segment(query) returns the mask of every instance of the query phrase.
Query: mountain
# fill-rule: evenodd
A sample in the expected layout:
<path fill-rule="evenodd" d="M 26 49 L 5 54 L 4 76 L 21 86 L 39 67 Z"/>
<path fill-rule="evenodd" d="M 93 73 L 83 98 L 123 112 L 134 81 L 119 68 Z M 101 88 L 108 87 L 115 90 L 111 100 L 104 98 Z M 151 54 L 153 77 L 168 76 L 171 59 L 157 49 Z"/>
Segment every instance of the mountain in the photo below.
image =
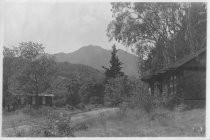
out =
<path fill-rule="evenodd" d="M 69 62 L 75 64 L 81 64 L 90 66 L 97 69 L 101 71 L 103 71 L 105 70 L 101 67 L 104 66 L 109 67 L 109 63 L 111 56 L 111 50 L 107 50 L 100 47 L 101 46 L 96 46 L 91 45 L 83 47 L 76 51 L 71 53 L 59 53 L 54 55 L 58 63 L 59 62 Z M 137 63 L 137 57 L 134 55 L 126 52 L 122 50 L 119 50 L 117 53 L 118 57 L 123 64 L 122 67 L 123 67 L 122 71 L 126 74 L 130 76 L 138 76 Z"/>

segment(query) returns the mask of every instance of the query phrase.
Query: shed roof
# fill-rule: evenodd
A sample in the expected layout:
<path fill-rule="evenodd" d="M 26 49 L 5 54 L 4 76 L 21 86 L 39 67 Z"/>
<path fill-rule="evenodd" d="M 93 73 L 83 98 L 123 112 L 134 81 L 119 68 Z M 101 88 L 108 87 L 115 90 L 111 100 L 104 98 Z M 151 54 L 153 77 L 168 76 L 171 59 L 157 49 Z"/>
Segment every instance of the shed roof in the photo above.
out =
<path fill-rule="evenodd" d="M 12 95 L 19 96 L 37 96 L 34 94 L 17 94 L 13 93 Z M 55 95 L 53 94 L 38 94 L 38 96 L 47 96 L 50 97 L 48 96 L 52 97 Z"/>
<path fill-rule="evenodd" d="M 148 80 L 155 76 L 160 76 L 158 75 L 163 74 L 171 70 L 174 70 L 182 66 L 188 62 L 199 56 L 201 54 L 206 52 L 206 47 L 201 49 L 195 53 L 190 54 L 179 60 L 174 63 L 170 64 L 167 66 L 153 73 L 149 73 L 145 75 L 141 78 L 143 81 L 146 80 Z"/>
<path fill-rule="evenodd" d="M 23 95 L 30 96 L 36 96 L 36 94 L 28 94 L 24 93 L 19 90 L 15 90 L 17 91 L 11 91 L 9 92 L 13 94 L 11 95 L 20 96 L 25 96 Z M 51 97 L 55 95 L 53 93 L 52 95 L 52 90 L 49 89 L 44 92 L 38 94 L 38 96 L 51 96 Z"/>

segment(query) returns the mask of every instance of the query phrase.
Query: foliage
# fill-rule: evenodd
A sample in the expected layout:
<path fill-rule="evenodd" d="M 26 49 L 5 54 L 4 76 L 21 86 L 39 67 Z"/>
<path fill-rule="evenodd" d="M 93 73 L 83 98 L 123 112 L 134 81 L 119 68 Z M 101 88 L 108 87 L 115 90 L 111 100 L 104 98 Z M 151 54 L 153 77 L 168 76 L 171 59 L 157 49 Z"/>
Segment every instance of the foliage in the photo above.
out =
<path fill-rule="evenodd" d="M 53 101 L 54 105 L 57 107 L 62 107 L 66 105 L 66 98 L 65 97 L 61 97 L 55 96 L 54 100 Z"/>
<path fill-rule="evenodd" d="M 44 52 L 44 47 L 42 47 L 42 44 L 29 42 L 23 42 L 25 43 L 20 43 L 19 48 L 18 46 L 20 56 L 25 62 L 24 66 L 22 69 L 21 74 L 18 78 L 19 83 L 20 87 L 24 92 L 34 94 L 38 94 L 44 92 L 48 89 L 51 88 L 51 82 L 55 76 L 56 70 L 56 64 L 53 58 L 49 56 L 47 56 Z"/>
<path fill-rule="evenodd" d="M 85 82 L 90 80 L 94 81 L 98 81 L 100 82 L 104 77 L 104 76 L 101 72 L 96 69 L 92 68 L 92 67 L 80 64 L 73 64 L 66 62 L 57 62 L 58 70 L 58 75 L 71 79 L 73 75 L 77 74 L 80 78 L 81 84 Z"/>
<path fill-rule="evenodd" d="M 50 107 L 46 107 L 44 106 L 40 108 L 34 108 L 33 106 L 27 105 L 28 106 L 24 106 L 24 109 L 23 107 L 22 112 L 26 114 L 31 116 L 32 117 L 40 117 L 49 115 L 52 111 L 52 108 Z"/>
<path fill-rule="evenodd" d="M 73 74 L 71 79 L 69 79 L 67 86 L 66 84 L 68 92 L 66 99 L 67 97 L 66 103 L 72 106 L 78 105 L 76 104 L 80 103 L 80 100 L 78 92 L 79 91 L 80 83 L 80 78 L 77 72 L 76 74 L 75 72 L 74 76 Z"/>
<path fill-rule="evenodd" d="M 104 102 L 103 97 L 104 99 L 104 87 L 103 83 L 99 82 L 89 81 L 85 83 L 80 87 L 79 93 L 81 100 L 82 103 L 87 104 L 103 104 Z"/>
<path fill-rule="evenodd" d="M 110 68 L 107 68 L 103 66 L 103 67 L 105 70 L 105 74 L 107 78 L 116 78 L 118 76 L 122 76 L 125 74 L 121 71 L 122 67 L 121 65 L 124 63 L 120 62 L 120 61 L 117 56 L 117 51 L 119 50 L 117 50 L 115 45 L 113 45 L 111 55 L 110 64 L 111 64 Z"/>
<path fill-rule="evenodd" d="M 56 91 L 55 103 L 59 105 L 63 105 L 68 104 L 75 107 L 82 103 L 83 104 L 103 104 L 104 84 L 103 86 L 104 76 L 102 73 L 95 69 L 88 66 L 77 64 L 71 64 L 67 62 L 63 62 L 65 63 L 58 63 L 58 75 L 60 76 L 55 79 L 57 80 L 53 82 L 53 86 Z"/>
<path fill-rule="evenodd" d="M 42 44 L 30 42 L 21 42 L 18 47 L 14 47 L 11 49 L 4 47 L 4 80 L 4 94 L 12 94 L 11 92 L 21 91 L 22 93 L 37 94 L 41 93 L 45 91 L 51 87 L 51 82 L 55 76 L 56 72 L 56 64 L 53 58 L 45 54 L 43 45 Z M 5 95 L 4 98 L 5 98 L 9 97 Z"/>
<path fill-rule="evenodd" d="M 107 34 L 110 40 L 116 40 L 124 45 L 128 46 L 137 50 L 137 54 L 139 57 L 140 70 L 142 75 L 147 70 L 155 70 L 163 67 L 180 59 L 185 55 L 198 50 L 206 46 L 206 14 L 207 16 L 206 7 L 206 3 L 142 3 L 138 2 L 134 3 L 129 3 L 117 2 L 111 4 L 112 6 L 113 19 L 110 23 L 107 28 Z"/>
<path fill-rule="evenodd" d="M 4 47 L 3 52 L 3 57 L 4 55 L 3 60 L 3 107 L 13 105 L 15 100 L 12 95 L 9 91 L 9 87 L 12 85 L 12 81 L 13 77 L 12 77 L 15 72 L 15 64 L 14 66 L 15 60 L 15 51 L 11 49 Z"/>
<path fill-rule="evenodd" d="M 71 117 L 70 117 L 66 114 L 56 112 L 52 110 L 46 114 L 45 118 L 45 122 L 36 126 L 32 127 L 31 131 L 29 132 L 31 133 L 30 136 L 34 136 L 49 137 L 72 137 L 74 136 L 74 132 L 71 120 Z"/>
<path fill-rule="evenodd" d="M 51 136 L 49 137 L 55 136 L 59 137 L 74 136 L 73 132 L 73 128 L 71 126 L 71 118 L 67 117 L 68 118 L 64 117 L 59 117 L 58 119 L 53 116 L 55 115 L 52 115 L 48 116 L 48 118 L 47 125 L 43 126 L 44 134 L 44 136 L 48 137 Z"/>
<path fill-rule="evenodd" d="M 153 99 L 152 95 L 148 94 L 148 87 L 141 81 L 136 79 L 136 80 L 133 81 L 132 85 L 132 89 L 130 90 L 131 94 L 130 98 L 128 98 L 128 104 L 129 102 L 128 106 L 131 108 L 134 108 L 143 109 L 147 112 L 150 112 L 154 107 L 154 97 Z"/>
<path fill-rule="evenodd" d="M 105 85 L 105 93 L 104 100 L 107 105 L 116 106 L 117 106 L 121 103 L 122 103 L 124 99 L 125 99 L 129 96 L 128 89 L 128 85 L 129 87 L 127 80 L 127 79 L 128 78 L 120 76 L 122 77 L 112 78 L 108 79 L 107 83 Z"/>

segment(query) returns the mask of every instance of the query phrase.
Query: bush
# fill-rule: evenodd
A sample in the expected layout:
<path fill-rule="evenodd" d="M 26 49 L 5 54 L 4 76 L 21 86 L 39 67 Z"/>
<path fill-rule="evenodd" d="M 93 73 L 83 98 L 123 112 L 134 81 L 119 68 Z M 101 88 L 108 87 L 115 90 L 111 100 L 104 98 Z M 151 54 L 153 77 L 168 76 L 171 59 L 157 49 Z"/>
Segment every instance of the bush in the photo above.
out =
<path fill-rule="evenodd" d="M 122 118 L 125 117 L 126 117 L 129 105 L 127 104 L 129 103 L 123 102 L 124 103 L 120 104 L 119 109 L 120 109 L 118 113 L 118 116 Z"/>
<path fill-rule="evenodd" d="M 52 108 L 50 107 L 46 107 L 44 106 L 40 108 L 35 108 L 32 106 L 28 105 L 26 106 L 22 109 L 23 113 L 27 114 L 33 117 L 41 116 L 45 116 L 51 113 L 52 112 Z"/>
<path fill-rule="evenodd" d="M 118 77 L 116 78 L 110 78 L 107 82 L 105 86 L 105 94 L 104 99 L 105 105 L 112 106 L 118 106 L 122 103 L 124 98 L 126 98 L 127 93 L 126 92 L 126 86 L 127 88 L 126 82 L 126 78 L 124 77 Z"/>
<path fill-rule="evenodd" d="M 103 101 L 104 95 L 104 86 L 103 82 L 99 82 L 91 81 L 92 80 L 88 81 L 81 86 L 79 90 L 79 93 L 81 101 L 84 104 L 102 104 L 105 102 Z"/>
<path fill-rule="evenodd" d="M 134 108 L 139 108 L 143 109 L 147 112 L 150 112 L 153 108 L 155 106 L 154 102 L 154 98 L 149 94 L 147 86 L 139 80 L 136 80 L 132 82 L 132 87 L 130 91 L 130 97 L 128 99 L 129 107 Z"/>
<path fill-rule="evenodd" d="M 72 126 L 71 120 L 71 116 L 70 118 L 67 114 L 58 113 L 53 111 L 46 116 L 46 122 L 44 124 L 40 124 L 37 129 L 34 127 L 31 131 L 31 135 L 34 136 L 54 137 L 73 137 L 74 135 L 74 130 Z"/>
<path fill-rule="evenodd" d="M 79 109 L 81 110 L 85 110 L 85 105 L 82 103 L 79 104 L 75 107 Z"/>
<path fill-rule="evenodd" d="M 65 108 L 67 110 L 73 110 L 75 108 L 69 105 L 66 105 Z"/>
<path fill-rule="evenodd" d="M 62 107 L 66 105 L 66 101 L 64 97 L 62 98 L 55 99 L 54 101 L 53 101 L 55 106 L 58 107 Z"/>

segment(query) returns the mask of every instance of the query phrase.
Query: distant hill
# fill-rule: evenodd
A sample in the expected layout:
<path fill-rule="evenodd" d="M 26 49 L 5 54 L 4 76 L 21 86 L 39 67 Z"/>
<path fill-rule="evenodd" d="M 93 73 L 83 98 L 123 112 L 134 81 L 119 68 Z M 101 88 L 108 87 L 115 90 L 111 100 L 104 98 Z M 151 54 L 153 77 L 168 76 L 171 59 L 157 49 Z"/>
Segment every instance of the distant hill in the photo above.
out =
<path fill-rule="evenodd" d="M 75 76 L 75 73 L 78 77 L 79 78 L 83 80 L 83 81 L 86 80 L 91 80 L 89 79 L 96 80 L 94 81 L 100 80 L 104 78 L 104 74 L 102 73 L 98 70 L 92 67 L 86 65 L 80 64 L 74 64 L 67 62 L 58 62 L 57 64 L 59 71 L 58 75 L 64 77 L 69 78 L 71 79 L 74 74 Z"/>
<path fill-rule="evenodd" d="M 58 63 L 59 62 L 69 62 L 75 64 L 81 64 L 90 66 L 99 70 L 101 71 L 105 70 L 101 67 L 104 66 L 108 67 L 111 55 L 111 50 L 107 50 L 100 47 L 101 46 L 96 46 L 91 45 L 83 47 L 76 51 L 71 53 L 59 53 L 54 55 Z M 126 52 L 122 50 L 119 50 L 117 54 L 118 56 L 118 57 L 123 64 L 123 72 L 128 75 L 131 76 L 138 76 L 137 63 L 137 58 L 136 56 Z"/>
<path fill-rule="evenodd" d="M 62 95 L 67 93 L 67 87 L 66 87 L 73 78 L 74 80 L 76 75 L 76 79 L 79 80 L 80 84 L 82 84 L 91 80 L 92 81 L 98 82 L 102 82 L 105 77 L 103 73 L 102 73 L 98 70 L 86 65 L 78 64 L 73 64 L 66 62 L 59 62 L 57 63 L 58 71 L 57 76 L 54 81 L 53 80 L 52 86 L 54 90 L 54 94 L 57 95 L 62 96 Z"/>

